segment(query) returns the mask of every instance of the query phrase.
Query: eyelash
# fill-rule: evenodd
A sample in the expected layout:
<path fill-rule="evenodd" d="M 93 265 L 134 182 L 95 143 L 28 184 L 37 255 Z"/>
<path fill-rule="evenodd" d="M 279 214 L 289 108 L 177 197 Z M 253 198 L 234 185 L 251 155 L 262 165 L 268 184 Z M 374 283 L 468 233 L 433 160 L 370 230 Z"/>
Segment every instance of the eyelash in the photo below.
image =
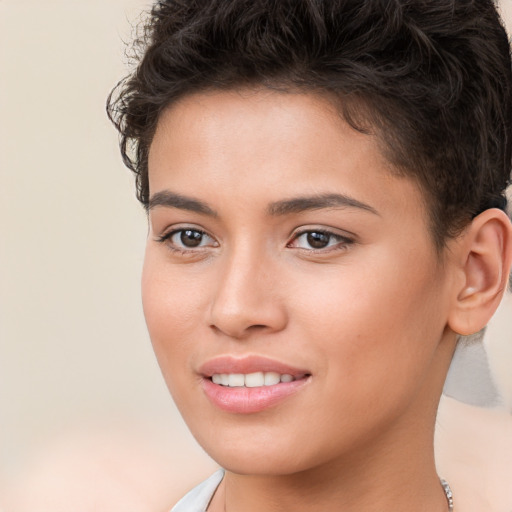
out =
<path fill-rule="evenodd" d="M 218 244 L 213 237 L 203 230 L 191 227 L 181 227 L 164 234 L 156 238 L 157 242 L 166 244 L 171 251 L 182 254 L 187 254 L 196 253 L 206 247 L 216 247 Z M 294 247 L 305 253 L 323 254 L 333 251 L 345 250 L 351 245 L 355 243 L 353 239 L 325 229 L 317 229 L 311 228 L 309 229 L 304 229 L 292 235 L 291 241 L 287 243 L 286 247 L 290 248 L 294 248 L 293 244 L 302 237 L 313 234 L 328 237 L 328 243 L 325 247 L 317 248 L 312 247 L 308 248 L 301 247 Z M 201 237 L 201 244 L 205 236 L 214 241 L 214 244 L 205 246 L 199 245 L 195 247 L 188 248 L 179 246 L 172 240 L 174 236 L 188 231 L 197 234 Z M 336 243 L 330 243 L 333 239 Z"/>
<path fill-rule="evenodd" d="M 174 236 L 188 231 L 194 233 L 199 234 L 202 238 L 207 237 L 216 242 L 214 246 L 218 245 L 214 238 L 209 235 L 208 233 L 203 230 L 197 228 L 191 227 L 183 227 L 174 229 L 169 232 L 162 235 L 156 238 L 156 241 L 160 243 L 165 243 L 170 250 L 177 253 L 184 254 L 189 254 L 193 253 L 197 254 L 198 250 L 202 250 L 205 246 L 200 245 L 196 247 L 189 248 L 177 246 L 176 243 L 172 240 Z"/>
<path fill-rule="evenodd" d="M 318 229 L 311 228 L 307 229 L 304 229 L 294 234 L 292 240 L 287 245 L 287 247 L 292 247 L 292 244 L 305 235 L 311 235 L 313 234 L 320 235 L 330 238 L 327 246 L 320 248 L 310 248 L 296 247 L 300 250 L 309 253 L 320 254 L 333 251 L 346 250 L 351 245 L 355 243 L 355 240 L 346 236 L 324 229 Z M 335 242 L 331 244 L 334 239 Z"/>

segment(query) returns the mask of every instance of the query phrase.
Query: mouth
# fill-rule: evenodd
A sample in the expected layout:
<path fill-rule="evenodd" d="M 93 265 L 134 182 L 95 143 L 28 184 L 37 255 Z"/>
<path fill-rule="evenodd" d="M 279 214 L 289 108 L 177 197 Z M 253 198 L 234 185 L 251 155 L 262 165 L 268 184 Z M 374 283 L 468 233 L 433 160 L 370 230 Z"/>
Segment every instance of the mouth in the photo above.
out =
<path fill-rule="evenodd" d="M 247 374 L 237 373 L 216 373 L 211 376 L 211 381 L 215 384 L 227 387 L 242 387 L 251 388 L 267 386 L 273 386 L 282 383 L 288 383 L 305 378 L 309 374 L 304 374 L 295 376 L 287 373 L 281 374 L 274 372 L 264 372 L 261 371 Z"/>
<path fill-rule="evenodd" d="M 247 414 L 259 412 L 277 405 L 287 398 L 297 393 L 309 383 L 312 376 L 310 372 L 300 369 L 261 356 L 249 356 L 242 358 L 236 358 L 229 356 L 223 356 L 209 361 L 200 368 L 203 389 L 207 397 L 216 407 L 228 412 L 240 414 Z"/>

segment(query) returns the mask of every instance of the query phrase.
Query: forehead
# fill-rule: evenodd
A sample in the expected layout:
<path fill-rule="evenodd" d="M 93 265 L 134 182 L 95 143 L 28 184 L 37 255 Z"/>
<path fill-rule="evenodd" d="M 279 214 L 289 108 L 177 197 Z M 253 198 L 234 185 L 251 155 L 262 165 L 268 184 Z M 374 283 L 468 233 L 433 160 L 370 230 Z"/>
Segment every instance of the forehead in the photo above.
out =
<path fill-rule="evenodd" d="M 219 202 L 224 206 L 227 198 L 244 199 L 244 205 L 264 207 L 269 201 L 278 201 L 285 197 L 308 194 L 343 193 L 371 205 L 377 210 L 387 211 L 398 220 L 405 215 L 417 217 L 424 225 L 426 218 L 421 190 L 411 178 L 399 177 L 380 150 L 380 142 L 375 136 L 361 133 L 350 127 L 342 118 L 332 102 L 324 97 L 309 93 L 284 93 L 260 89 L 200 93 L 187 96 L 167 109 L 160 118 L 149 154 L 149 173 L 150 195 L 167 188 L 188 195 L 200 195 L 212 202 Z"/>
<path fill-rule="evenodd" d="M 331 101 L 326 97 L 311 93 L 284 93 L 262 88 L 198 93 L 186 96 L 166 109 L 160 118 L 150 151 L 150 159 L 156 153 L 155 148 L 161 141 L 167 146 L 172 143 L 176 158 L 194 159 L 194 154 L 187 149 L 201 150 L 199 156 L 209 152 L 214 153 L 219 162 L 222 156 L 230 156 L 253 161 L 255 165 L 293 159 L 302 161 L 302 166 L 313 159 L 317 149 L 323 148 L 330 150 L 316 155 L 318 159 L 334 156 L 343 139 L 350 138 L 354 148 L 378 158 L 381 169 L 391 170 L 391 166 L 378 150 L 378 140 L 373 136 L 363 134 L 349 128 Z M 233 145 L 234 141 L 243 142 L 240 146 Z M 345 151 L 347 159 L 349 154 Z"/>

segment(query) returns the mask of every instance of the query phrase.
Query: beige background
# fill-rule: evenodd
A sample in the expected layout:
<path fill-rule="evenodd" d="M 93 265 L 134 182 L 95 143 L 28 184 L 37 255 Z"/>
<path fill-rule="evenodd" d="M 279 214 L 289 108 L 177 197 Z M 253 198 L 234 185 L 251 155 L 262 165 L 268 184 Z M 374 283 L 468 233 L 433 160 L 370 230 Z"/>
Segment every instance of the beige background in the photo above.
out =
<path fill-rule="evenodd" d="M 73 511 L 92 510 L 95 490 L 103 490 L 101 510 L 160 510 L 193 481 L 208 473 L 212 466 L 190 439 L 167 393 L 146 334 L 139 298 L 139 279 L 146 228 L 144 214 L 135 199 L 131 175 L 120 163 L 116 135 L 104 114 L 106 93 L 126 71 L 122 40 L 130 40 L 130 26 L 148 0 L 0 0 L 0 455 L 0 503 L 11 498 L 11 510 L 47 510 L 71 510 L 64 494 L 81 496 Z M 510 322 L 512 304 L 492 329 L 491 352 L 503 396 L 512 405 Z M 505 14 L 512 20 L 512 7 L 509 0 L 503 6 Z M 71 482 L 63 492 L 62 475 L 67 475 Z"/>
<path fill-rule="evenodd" d="M 145 215 L 134 198 L 133 178 L 120 161 L 116 134 L 105 114 L 105 99 L 110 89 L 127 71 L 122 40 L 128 41 L 138 13 L 151 2 L 135 0 L 0 0 L 0 463 L 0 504 L 17 481 L 21 486 L 16 498 L 26 501 L 18 510 L 59 510 L 56 496 L 93 494 L 102 490 L 101 510 L 123 510 L 142 510 L 140 502 L 150 505 L 152 498 L 189 485 L 186 479 L 199 478 L 210 469 L 196 470 L 196 459 L 202 457 L 177 414 L 160 375 L 146 332 L 140 304 L 139 279 L 146 233 Z M 62 510 L 81 510 L 62 499 Z M 179 482 L 174 484 L 179 464 L 184 466 Z M 94 509 L 82 496 L 83 511 Z M 43 490 L 52 498 L 45 507 Z M 62 482 L 67 475 L 74 483 Z"/>

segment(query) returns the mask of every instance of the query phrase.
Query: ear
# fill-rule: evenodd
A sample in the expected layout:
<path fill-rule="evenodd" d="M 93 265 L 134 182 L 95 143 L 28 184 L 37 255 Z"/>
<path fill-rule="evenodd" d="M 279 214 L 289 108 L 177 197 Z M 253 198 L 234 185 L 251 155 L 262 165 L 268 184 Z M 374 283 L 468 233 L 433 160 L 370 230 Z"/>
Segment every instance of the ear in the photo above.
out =
<path fill-rule="evenodd" d="M 503 211 L 496 209 L 489 209 L 477 216 L 461 236 L 456 250 L 461 252 L 457 255 L 458 265 L 462 271 L 462 279 L 457 280 L 453 306 L 447 323 L 451 329 L 461 335 L 472 335 L 485 327 L 497 308 L 507 287 L 512 259 L 512 226 L 510 220 Z"/>

